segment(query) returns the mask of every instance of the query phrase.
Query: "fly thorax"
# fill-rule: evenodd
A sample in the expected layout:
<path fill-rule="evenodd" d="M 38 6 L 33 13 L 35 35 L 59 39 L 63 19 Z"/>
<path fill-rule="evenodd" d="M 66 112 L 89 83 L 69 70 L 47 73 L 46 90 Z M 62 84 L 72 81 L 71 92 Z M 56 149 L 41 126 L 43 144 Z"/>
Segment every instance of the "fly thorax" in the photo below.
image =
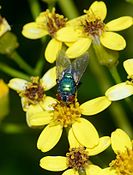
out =
<path fill-rule="evenodd" d="M 88 163 L 89 159 L 88 152 L 86 151 L 84 147 L 80 147 L 76 148 L 71 148 L 67 154 L 66 153 L 68 167 L 71 168 L 72 168 L 78 171 L 82 171 L 85 170 L 85 169 L 88 165 L 89 161 Z"/>
<path fill-rule="evenodd" d="M 81 111 L 80 106 L 78 102 L 70 103 L 70 104 L 59 102 L 54 106 L 54 116 L 53 114 L 54 122 L 56 122 L 58 124 L 62 125 L 64 127 L 68 127 L 70 126 L 81 117 Z"/>
<path fill-rule="evenodd" d="M 24 97 L 26 98 L 29 105 L 32 104 L 36 104 L 41 101 L 42 101 L 45 95 L 44 88 L 41 84 L 39 78 L 40 77 L 32 77 L 31 80 L 32 81 L 27 83 L 24 91 L 22 92 L 21 92 L 20 96 Z"/>
<path fill-rule="evenodd" d="M 73 78 L 71 74 L 67 73 L 66 73 L 62 79 L 59 84 L 59 89 L 61 93 L 69 92 L 67 93 L 71 92 L 69 93 L 71 94 L 75 93 L 75 83 Z"/>

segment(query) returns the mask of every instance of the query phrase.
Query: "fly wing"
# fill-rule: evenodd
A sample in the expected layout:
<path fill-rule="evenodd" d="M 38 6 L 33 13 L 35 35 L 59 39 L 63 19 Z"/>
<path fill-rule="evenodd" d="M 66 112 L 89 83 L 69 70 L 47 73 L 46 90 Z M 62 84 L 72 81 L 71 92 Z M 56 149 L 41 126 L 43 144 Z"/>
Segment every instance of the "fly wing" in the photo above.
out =
<path fill-rule="evenodd" d="M 65 56 L 65 51 L 63 50 L 61 50 L 58 55 L 56 61 L 56 66 L 57 80 L 60 80 L 62 77 L 64 69 L 65 70 L 71 67 L 71 62 L 69 58 Z"/>
<path fill-rule="evenodd" d="M 74 71 L 73 74 L 75 82 L 78 84 L 80 80 L 88 65 L 89 56 L 87 51 L 86 53 L 79 57 L 75 59 L 72 63 L 72 70 Z"/>

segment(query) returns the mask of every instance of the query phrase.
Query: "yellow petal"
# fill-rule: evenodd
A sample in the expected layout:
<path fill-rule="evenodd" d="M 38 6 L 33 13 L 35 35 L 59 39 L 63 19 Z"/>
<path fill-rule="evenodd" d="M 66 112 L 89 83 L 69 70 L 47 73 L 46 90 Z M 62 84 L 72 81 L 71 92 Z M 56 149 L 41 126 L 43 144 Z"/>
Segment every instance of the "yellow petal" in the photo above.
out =
<path fill-rule="evenodd" d="M 109 167 L 107 168 L 102 169 L 102 170 L 99 175 L 118 175 L 118 174 L 115 169 Z"/>
<path fill-rule="evenodd" d="M 79 120 L 72 125 L 73 132 L 75 136 L 81 145 L 88 147 L 88 148 L 92 148 L 98 144 L 99 140 L 98 132 L 97 131 L 93 125 L 87 120 L 82 118 L 79 119 Z"/>
<path fill-rule="evenodd" d="M 54 68 L 49 69 L 44 75 L 41 79 L 42 86 L 43 86 L 45 91 L 49 90 L 50 89 L 56 85 L 56 67 L 52 67 Z"/>
<path fill-rule="evenodd" d="M 62 171 L 66 169 L 67 167 L 67 158 L 62 156 L 45 156 L 47 157 L 43 157 L 40 161 L 40 166 L 44 169 L 51 171 Z"/>
<path fill-rule="evenodd" d="M 111 140 L 112 148 L 113 149 L 115 153 L 122 152 L 126 151 L 128 149 L 126 148 L 132 149 L 132 143 L 129 137 L 126 133 L 127 132 L 125 132 L 121 129 L 117 129 L 113 132 L 112 132 L 111 136 Z"/>
<path fill-rule="evenodd" d="M 129 60 L 124 61 L 123 65 L 128 75 L 133 75 L 133 58 L 131 59 L 127 59 Z"/>
<path fill-rule="evenodd" d="M 110 137 L 108 136 L 103 136 L 105 137 L 101 137 L 99 140 L 98 146 L 97 144 L 94 148 L 91 148 L 93 149 L 87 148 L 86 150 L 88 151 L 88 155 L 91 156 L 96 155 L 102 152 L 110 146 L 111 140 L 110 142 Z"/>
<path fill-rule="evenodd" d="M 120 51 L 118 50 L 122 50 L 126 47 L 126 43 L 123 37 L 120 35 L 116 33 L 112 32 L 105 32 L 101 35 L 100 40 L 103 46 L 107 47 L 109 49 L 116 50 Z"/>
<path fill-rule="evenodd" d="M 108 98 L 109 100 L 114 101 L 120 100 L 128 97 L 132 95 L 133 93 L 133 86 L 131 85 L 129 85 L 125 82 L 121 83 L 120 83 L 111 87 L 107 90 L 105 94 Z"/>
<path fill-rule="evenodd" d="M 89 9 L 89 13 L 91 13 L 93 15 L 95 15 L 93 16 L 102 20 L 104 20 L 106 16 L 107 12 L 107 9 L 105 3 L 102 1 L 96 1 L 93 3 L 92 4 Z"/>
<path fill-rule="evenodd" d="M 9 89 L 6 83 L 1 79 L 0 80 L 0 98 L 1 98 L 7 95 L 9 91 Z"/>
<path fill-rule="evenodd" d="M 118 31 L 123 30 L 131 26 L 132 24 L 133 26 L 133 18 L 129 16 L 125 16 L 118 18 L 107 23 L 106 25 L 107 31 Z"/>
<path fill-rule="evenodd" d="M 87 17 L 87 15 L 85 14 L 80 16 L 79 16 L 70 20 L 68 20 L 68 22 L 66 24 L 68 27 L 71 26 L 76 29 L 78 26 L 78 29 L 81 25 L 81 21 L 84 21 Z"/>
<path fill-rule="evenodd" d="M 45 128 L 40 135 L 38 139 L 37 144 L 38 150 L 39 148 L 42 152 L 46 152 L 52 149 L 58 142 L 61 136 L 62 132 L 62 126 L 58 125 L 54 125 L 54 126 L 49 125 L 45 127 Z"/>
<path fill-rule="evenodd" d="M 87 166 L 85 170 L 86 170 L 86 175 L 93 175 L 91 174 L 95 175 L 99 175 L 99 173 L 100 173 L 102 169 L 101 168 L 97 166 L 92 164 L 92 165 Z M 92 172 L 93 172 L 93 173 L 92 174 Z"/>
<path fill-rule="evenodd" d="M 60 40 L 58 41 L 67 42 L 73 42 L 77 40 L 79 36 L 79 32 L 78 34 L 77 30 L 74 29 L 74 27 L 64 27 L 62 28 L 56 32 L 56 39 Z"/>
<path fill-rule="evenodd" d="M 23 110 L 26 112 L 30 106 L 27 102 L 27 98 L 25 97 L 21 97 L 21 102 Z"/>
<path fill-rule="evenodd" d="M 41 107 L 45 110 L 49 111 L 54 110 L 53 105 L 57 103 L 57 100 L 56 99 L 49 96 L 46 96 L 43 102 L 43 104 L 41 104 Z"/>
<path fill-rule="evenodd" d="M 76 138 L 73 132 L 72 128 L 71 127 L 68 133 L 69 147 L 72 148 L 77 148 L 81 146 L 81 145 Z"/>
<path fill-rule="evenodd" d="M 73 42 L 65 42 L 66 46 L 70 47 L 71 46 L 75 43 Z"/>
<path fill-rule="evenodd" d="M 30 23 L 29 23 L 25 25 L 24 26 L 22 32 L 22 34 L 26 37 L 30 39 L 38 39 L 48 34 L 48 31 L 44 30 L 46 29 L 40 28 L 40 27 L 37 23 L 33 22 L 32 22 Z"/>
<path fill-rule="evenodd" d="M 91 44 L 91 39 L 87 38 L 82 38 L 77 41 L 71 46 L 67 49 L 66 54 L 69 58 L 74 58 L 80 56 L 86 52 L 89 48 Z"/>
<path fill-rule="evenodd" d="M 0 36 L 1 36 L 6 32 L 10 30 L 11 30 L 11 28 L 6 19 L 1 17 L 0 30 Z"/>
<path fill-rule="evenodd" d="M 53 63 L 56 59 L 58 52 L 61 50 L 62 44 L 61 42 L 53 38 L 54 39 L 51 39 L 46 48 L 45 52 L 45 56 L 46 60 L 50 63 Z"/>
<path fill-rule="evenodd" d="M 65 171 L 62 175 L 79 175 L 78 171 L 77 171 L 73 169 L 69 169 Z"/>
<path fill-rule="evenodd" d="M 93 115 L 98 113 L 106 109 L 111 103 L 110 99 L 109 101 L 108 98 L 105 96 L 101 96 L 103 97 L 98 97 L 94 99 L 90 100 L 86 102 L 81 105 L 80 104 L 81 111 L 82 109 L 82 114 L 85 115 Z"/>
<path fill-rule="evenodd" d="M 27 82 L 26 80 L 17 78 L 14 78 L 10 80 L 8 86 L 12 89 L 13 89 L 17 91 L 24 91 L 26 86 Z"/>
<path fill-rule="evenodd" d="M 50 122 L 52 119 L 53 114 L 47 111 L 43 111 L 40 106 L 40 112 L 39 109 L 39 105 L 31 105 L 27 111 L 26 116 L 26 120 L 29 127 L 33 127 L 46 125 L 46 124 L 50 123 Z"/>

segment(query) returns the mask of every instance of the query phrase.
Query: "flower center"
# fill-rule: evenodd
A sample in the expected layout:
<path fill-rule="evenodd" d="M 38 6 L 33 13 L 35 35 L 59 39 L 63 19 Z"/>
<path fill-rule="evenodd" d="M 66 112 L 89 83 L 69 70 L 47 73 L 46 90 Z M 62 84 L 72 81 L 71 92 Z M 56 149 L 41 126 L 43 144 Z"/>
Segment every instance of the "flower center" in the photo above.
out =
<path fill-rule="evenodd" d="M 85 169 L 85 168 L 88 164 L 89 157 L 87 153 L 87 152 L 84 147 L 80 147 L 78 148 L 74 148 L 70 149 L 70 152 L 66 154 L 68 166 L 71 168 L 76 169 L 74 170 L 81 171 Z"/>
<path fill-rule="evenodd" d="M 45 21 L 45 25 L 48 31 L 51 36 L 54 36 L 56 32 L 60 29 L 65 26 L 67 19 L 66 17 L 65 19 L 63 15 L 58 15 L 60 14 L 55 13 L 55 8 L 53 8 L 51 13 L 47 8 L 46 12 L 43 13 L 45 19 L 44 23 Z"/>
<path fill-rule="evenodd" d="M 42 101 L 43 98 L 45 93 L 44 94 L 44 89 L 41 84 L 39 80 L 39 77 L 32 77 L 32 82 L 28 82 L 26 87 L 25 91 L 20 94 L 22 96 L 27 98 L 28 99 L 28 103 L 31 104 L 36 104 L 41 101 Z"/>
<path fill-rule="evenodd" d="M 127 80 L 128 78 L 127 83 L 127 84 L 132 85 L 133 85 L 133 75 L 128 75 Z"/>
<path fill-rule="evenodd" d="M 59 102 L 54 106 L 54 121 L 61 124 L 63 127 L 67 127 L 71 125 L 73 124 L 71 123 L 73 123 L 80 118 L 81 114 L 81 109 L 80 111 L 79 103 L 77 102 L 72 103 L 68 104 L 63 103 Z"/>
<path fill-rule="evenodd" d="M 105 24 L 104 24 L 102 20 L 91 15 L 91 17 L 88 13 L 87 16 L 84 20 L 83 22 L 82 20 L 82 23 L 83 29 L 85 33 L 93 38 L 95 38 L 97 36 L 99 37 L 102 33 L 104 29 Z"/>
<path fill-rule="evenodd" d="M 118 174 L 119 175 L 133 175 L 133 149 L 131 150 L 130 150 L 127 148 L 125 152 L 121 153 L 118 153 L 115 160 L 113 160 L 110 164 L 110 165 L 113 169 L 114 167 L 115 169 Z"/>

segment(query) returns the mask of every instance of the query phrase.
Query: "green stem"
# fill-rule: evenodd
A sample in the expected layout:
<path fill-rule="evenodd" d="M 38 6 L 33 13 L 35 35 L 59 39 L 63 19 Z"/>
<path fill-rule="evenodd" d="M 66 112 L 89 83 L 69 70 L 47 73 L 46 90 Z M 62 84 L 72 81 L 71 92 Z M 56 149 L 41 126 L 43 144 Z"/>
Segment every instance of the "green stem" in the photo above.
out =
<path fill-rule="evenodd" d="M 4 72 L 13 77 L 16 77 L 24 79 L 29 81 L 30 79 L 30 77 L 29 76 L 18 71 L 12 68 L 11 68 L 8 66 L 2 63 L 0 63 L 0 70 Z"/>
<path fill-rule="evenodd" d="M 48 5 L 48 9 L 51 11 L 55 5 L 55 4 L 54 0 L 53 2 L 49 2 Z"/>
<path fill-rule="evenodd" d="M 39 77 L 43 69 L 45 60 L 42 55 L 44 55 L 44 51 L 43 49 L 43 53 L 42 53 L 40 58 L 38 60 L 36 64 L 35 69 L 34 69 L 36 74 L 37 74 Z M 42 38 L 41 39 L 42 45 L 46 45 L 44 44 L 47 43 L 47 37 L 46 36 Z"/>
<path fill-rule="evenodd" d="M 0 131 L 5 133 L 8 134 L 18 134 L 26 132 L 27 128 L 24 126 L 13 124 L 9 123 L 11 124 L 5 124 L 7 123 L 3 124 L 3 122 L 0 126 Z"/>
<path fill-rule="evenodd" d="M 65 16 L 66 16 L 70 19 L 74 18 L 78 16 L 79 16 L 79 14 L 77 10 L 73 1 L 74 0 L 59 0 L 57 1 L 59 5 Z"/>
<path fill-rule="evenodd" d="M 35 73 L 39 76 L 41 76 L 41 73 L 43 69 L 44 65 L 44 60 L 45 62 L 44 58 L 40 57 L 38 61 L 34 70 Z"/>
<path fill-rule="evenodd" d="M 18 64 L 20 68 L 27 72 L 27 73 L 31 75 L 35 75 L 34 71 L 35 70 L 31 68 L 23 59 L 15 50 L 14 52 L 9 55 L 8 56 Z"/>
<path fill-rule="evenodd" d="M 130 108 L 133 113 L 133 103 L 131 99 L 130 98 L 130 97 L 126 98 L 125 97 L 125 101 Z"/>
<path fill-rule="evenodd" d="M 128 134 L 132 139 L 133 134 L 132 129 L 132 127 L 126 116 L 125 112 L 118 102 L 113 102 L 113 103 L 110 108 L 111 108 L 111 112 L 116 115 L 112 115 L 113 118 L 116 124 L 116 127 L 119 127 L 128 133 Z M 119 117 L 116 117 L 117 116 Z"/>
<path fill-rule="evenodd" d="M 115 81 L 116 84 L 121 83 L 121 79 L 117 70 L 117 68 L 118 67 L 114 66 L 110 68 L 109 69 L 109 70 L 112 76 Z"/>
<path fill-rule="evenodd" d="M 39 14 L 41 10 L 40 4 L 39 4 L 38 0 L 28 0 L 30 8 L 33 18 L 33 19 L 37 19 L 36 18 Z"/>
<path fill-rule="evenodd" d="M 90 59 L 90 68 L 93 73 L 97 79 L 98 82 L 101 90 L 104 95 L 105 92 L 111 85 L 109 78 L 107 74 L 103 68 L 103 67 L 99 65 L 96 59 L 96 54 L 95 56 L 94 52 L 89 53 L 92 54 L 91 57 L 93 59 Z M 111 105 L 110 108 L 109 108 L 112 114 L 112 117 L 117 127 L 119 127 L 126 131 L 127 131 L 130 136 L 132 135 L 132 128 L 130 122 L 129 122 L 124 110 L 120 104 L 116 103 L 115 105 Z"/>

